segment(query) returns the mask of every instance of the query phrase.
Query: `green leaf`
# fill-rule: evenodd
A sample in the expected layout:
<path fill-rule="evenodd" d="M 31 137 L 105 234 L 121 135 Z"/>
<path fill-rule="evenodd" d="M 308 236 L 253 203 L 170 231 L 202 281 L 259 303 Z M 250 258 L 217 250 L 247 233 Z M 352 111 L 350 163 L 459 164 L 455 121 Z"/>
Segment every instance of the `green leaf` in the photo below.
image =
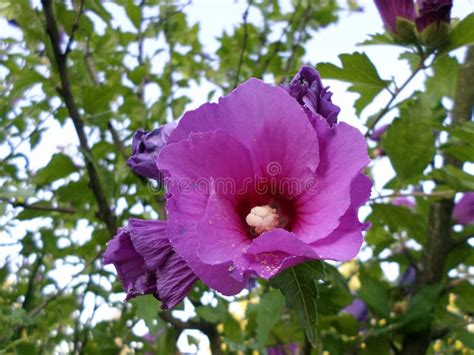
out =
<path fill-rule="evenodd" d="M 342 68 L 330 63 L 320 63 L 317 68 L 323 77 L 348 82 L 354 84 L 349 87 L 349 91 L 355 92 L 360 94 L 360 98 L 355 102 L 356 112 L 359 115 L 366 106 L 384 89 L 390 84 L 390 81 L 382 80 L 379 75 L 374 65 L 370 60 L 365 53 L 356 52 L 352 54 L 341 54 L 339 57 L 342 64 Z"/>
<path fill-rule="evenodd" d="M 323 278 L 324 274 L 321 262 L 308 262 L 286 270 L 276 276 L 271 280 L 271 284 L 275 287 L 280 289 L 286 300 L 286 305 L 296 311 L 300 325 L 304 330 L 309 341 L 316 348 L 317 336 L 317 331 L 316 327 L 317 319 L 317 308 L 316 299 L 318 293 L 315 282 Z"/>
<path fill-rule="evenodd" d="M 224 302 L 218 301 L 217 307 L 207 306 L 202 306 L 196 307 L 195 311 L 198 316 L 202 319 L 211 323 L 216 323 L 223 322 L 226 316 L 227 312 L 227 308 Z"/>
<path fill-rule="evenodd" d="M 240 324 L 230 313 L 228 313 L 225 318 L 224 323 L 224 331 L 225 337 L 235 343 L 239 343 L 242 342 L 243 336 Z"/>
<path fill-rule="evenodd" d="M 454 189 L 459 192 L 467 192 L 474 191 L 474 176 L 456 167 L 448 165 L 440 169 L 434 170 L 429 176 L 435 179 L 444 182 L 448 185 Z"/>
<path fill-rule="evenodd" d="M 141 8 L 135 4 L 134 0 L 126 0 L 125 5 L 125 10 L 128 16 L 132 22 L 134 26 L 138 29 L 140 26 L 141 19 L 142 17 L 141 12 Z"/>
<path fill-rule="evenodd" d="M 454 98 L 456 88 L 459 66 L 457 59 L 449 56 L 441 56 L 436 59 L 433 65 L 433 75 L 426 80 L 426 93 L 438 100 L 445 96 L 447 97 Z"/>
<path fill-rule="evenodd" d="M 469 45 L 474 43 L 474 13 L 464 18 L 451 32 L 449 36 L 447 44 L 441 48 L 440 52 L 445 53 L 454 50 L 463 46 Z"/>
<path fill-rule="evenodd" d="M 402 44 L 395 42 L 391 36 L 386 32 L 384 33 L 370 34 L 368 39 L 361 43 L 360 45 L 364 46 L 373 45 L 390 45 L 403 46 Z"/>
<path fill-rule="evenodd" d="M 427 285 L 420 289 L 409 303 L 407 310 L 401 321 L 402 326 L 404 331 L 408 333 L 414 333 L 421 332 L 428 329 L 433 319 L 433 311 L 439 300 L 439 296 L 443 287 L 440 283 L 433 285 Z"/>
<path fill-rule="evenodd" d="M 158 317 L 159 302 L 151 295 L 144 295 L 146 296 L 136 298 L 131 301 L 136 307 L 136 313 L 139 318 L 144 320 L 145 324 L 149 327 L 152 327 L 154 322 Z"/>
<path fill-rule="evenodd" d="M 61 153 L 53 155 L 49 163 L 44 167 L 39 170 L 36 174 L 33 179 L 36 184 L 40 186 L 48 184 L 61 178 L 63 178 L 76 171 L 76 168 L 70 157 Z"/>
<path fill-rule="evenodd" d="M 369 218 L 374 227 L 388 227 L 390 232 L 395 233 L 403 231 L 407 231 L 408 237 L 415 239 L 418 243 L 423 244 L 426 239 L 426 224 L 423 218 L 404 206 L 397 206 L 390 204 L 372 204 L 372 212 Z"/>
<path fill-rule="evenodd" d="M 426 116 L 431 114 L 429 108 L 422 106 L 420 102 L 419 105 L 411 105 L 407 108 L 403 109 L 401 113 L 401 118 L 395 120 L 390 126 L 386 133 L 382 138 L 382 144 L 400 180 L 405 181 L 418 176 L 422 174 L 427 165 L 433 160 L 435 153 L 435 138 L 430 123 L 431 117 Z"/>
<path fill-rule="evenodd" d="M 384 318 L 388 318 L 390 314 L 389 299 L 389 294 L 384 284 L 380 281 L 371 275 L 362 268 L 360 272 L 360 277 L 361 287 L 359 290 L 359 296 L 368 306 L 374 313 Z"/>
<path fill-rule="evenodd" d="M 260 303 L 257 309 L 257 328 L 256 330 L 257 340 L 260 344 L 264 345 L 267 340 L 270 333 L 273 328 L 278 322 L 280 319 L 285 306 L 285 301 L 280 291 L 276 290 L 272 290 L 264 295 L 261 299 Z"/>

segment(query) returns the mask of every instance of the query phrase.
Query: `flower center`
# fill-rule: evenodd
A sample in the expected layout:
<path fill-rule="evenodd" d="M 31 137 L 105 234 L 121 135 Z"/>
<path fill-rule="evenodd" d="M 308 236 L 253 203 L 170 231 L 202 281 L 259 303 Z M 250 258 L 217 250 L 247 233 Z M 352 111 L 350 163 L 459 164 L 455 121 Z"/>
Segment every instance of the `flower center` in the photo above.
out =
<path fill-rule="evenodd" d="M 254 229 L 255 233 L 259 234 L 265 232 L 270 231 L 278 227 L 280 222 L 280 217 L 278 214 L 276 209 L 271 207 L 268 204 L 263 206 L 257 206 L 252 208 L 250 212 L 245 219 L 247 224 Z"/>

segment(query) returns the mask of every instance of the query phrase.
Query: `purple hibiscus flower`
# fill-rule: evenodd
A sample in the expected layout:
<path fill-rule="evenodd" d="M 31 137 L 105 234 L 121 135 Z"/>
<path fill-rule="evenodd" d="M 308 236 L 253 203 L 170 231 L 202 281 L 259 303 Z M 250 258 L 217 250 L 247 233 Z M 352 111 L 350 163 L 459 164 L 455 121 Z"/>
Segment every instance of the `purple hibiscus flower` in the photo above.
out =
<path fill-rule="evenodd" d="M 409 209 L 414 209 L 415 207 L 415 203 L 413 200 L 406 197 L 397 197 L 391 201 L 392 204 L 396 206 L 403 206 L 408 208 Z"/>
<path fill-rule="evenodd" d="M 352 315 L 359 323 L 363 323 L 367 321 L 369 318 L 369 310 L 367 306 L 363 301 L 359 299 L 355 299 L 351 304 L 342 309 L 342 312 Z"/>
<path fill-rule="evenodd" d="M 292 344 L 282 345 L 277 345 L 270 347 L 267 348 L 267 355 L 295 355 L 299 353 L 299 345 L 296 343 L 290 343 Z"/>
<path fill-rule="evenodd" d="M 381 16 L 385 27 L 392 33 L 398 35 L 400 30 L 398 21 L 403 20 L 416 23 L 416 29 L 421 33 L 428 27 L 434 23 L 438 28 L 442 22 L 449 24 L 450 20 L 450 14 L 453 3 L 453 0 L 417 0 L 417 10 L 416 8 L 414 0 L 374 0 L 377 8 Z"/>
<path fill-rule="evenodd" d="M 474 192 L 469 192 L 464 194 L 460 201 L 456 204 L 453 210 L 452 216 L 455 221 L 460 224 L 465 225 L 469 224 L 474 222 Z"/>
<path fill-rule="evenodd" d="M 134 149 L 134 157 L 143 153 L 140 166 L 156 167 L 155 174 L 163 174 L 167 191 L 166 198 L 167 221 L 144 221 L 132 219 L 108 245 L 104 258 L 105 262 L 114 264 L 129 299 L 142 294 L 152 294 L 161 300 L 163 308 L 171 308 L 182 300 L 197 279 L 225 295 L 235 295 L 247 286 L 250 277 L 257 276 L 268 279 L 287 268 L 311 259 L 349 260 L 357 254 L 362 242 L 362 232 L 367 226 L 359 222 L 357 212 L 370 196 L 371 182 L 362 172 L 369 162 L 366 143 L 358 130 L 344 123 L 329 125 L 325 111 L 313 113 L 305 103 L 297 100 L 280 87 L 268 85 L 257 79 L 250 79 L 216 104 L 207 104 L 185 114 L 164 144 L 152 145 L 151 154 L 145 149 Z M 142 134 L 144 147 L 153 135 Z M 314 105 L 318 111 L 322 106 Z"/>

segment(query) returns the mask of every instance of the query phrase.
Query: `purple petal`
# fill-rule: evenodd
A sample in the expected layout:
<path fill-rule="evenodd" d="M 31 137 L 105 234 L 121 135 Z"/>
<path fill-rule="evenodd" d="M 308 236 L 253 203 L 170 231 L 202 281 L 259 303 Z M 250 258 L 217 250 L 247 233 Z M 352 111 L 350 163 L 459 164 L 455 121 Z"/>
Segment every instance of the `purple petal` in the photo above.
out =
<path fill-rule="evenodd" d="M 316 135 L 307 119 L 307 115 L 298 103 L 280 87 L 268 85 L 257 79 L 250 79 L 239 86 L 227 96 L 220 99 L 218 104 L 205 104 L 196 110 L 187 112 L 180 121 L 177 128 L 172 134 L 169 142 L 174 143 L 187 138 L 191 133 L 202 132 L 211 132 L 221 129 L 234 137 L 248 149 L 254 162 L 256 171 L 264 174 L 270 165 L 275 163 L 280 164 L 282 176 L 297 176 L 305 174 L 307 170 L 313 171 L 317 168 L 319 155 Z"/>
<path fill-rule="evenodd" d="M 332 127 L 337 121 L 337 117 L 341 109 L 337 105 L 333 104 L 331 99 L 332 94 L 328 89 L 330 87 L 323 87 L 321 79 L 318 71 L 312 67 L 303 65 L 296 75 L 292 80 L 289 85 L 283 86 L 288 92 L 294 98 L 308 111 L 315 115 L 319 115 L 325 118 Z"/>
<path fill-rule="evenodd" d="M 342 308 L 342 312 L 352 315 L 359 323 L 363 323 L 367 321 L 369 317 L 369 311 L 367 306 L 363 301 L 359 299 L 355 299 L 351 304 L 343 309 Z"/>
<path fill-rule="evenodd" d="M 159 180 L 160 176 L 159 170 L 156 166 L 156 158 L 159 152 L 166 144 L 169 136 L 176 126 L 176 123 L 168 123 L 159 128 L 149 132 L 147 132 L 141 129 L 137 130 L 132 141 L 132 154 L 127 163 L 134 172 L 147 178 Z"/>
<path fill-rule="evenodd" d="M 351 259 L 356 256 L 359 251 L 363 241 L 362 230 L 367 229 L 368 225 L 360 223 L 357 214 L 358 209 L 367 201 L 370 196 L 372 183 L 365 175 L 361 174 L 354 179 L 351 188 L 351 200 L 350 207 L 341 219 L 339 225 L 330 235 L 311 244 L 314 251 L 319 255 L 321 259 L 327 259 L 339 261 L 346 261 Z"/>
<path fill-rule="evenodd" d="M 182 301 L 197 278 L 182 258 L 177 255 L 172 248 L 166 236 L 166 221 L 146 221 L 135 219 L 131 219 L 127 228 L 120 229 L 119 233 L 108 245 L 104 258 L 104 264 L 113 263 L 116 268 L 117 272 L 127 294 L 127 300 L 131 298 L 145 294 L 152 294 L 162 302 L 162 308 L 172 308 Z"/>
<path fill-rule="evenodd" d="M 410 209 L 414 209 L 415 207 L 415 203 L 410 199 L 406 197 L 397 197 L 391 201 L 392 204 L 396 206 L 402 206 L 406 207 Z"/>
<path fill-rule="evenodd" d="M 399 286 L 404 287 L 410 286 L 414 284 L 416 280 L 417 275 L 417 271 L 415 267 L 411 265 L 405 270 L 405 271 L 401 277 L 399 282 Z"/>
<path fill-rule="evenodd" d="M 474 222 L 474 192 L 469 192 L 464 194 L 460 201 L 454 207 L 452 216 L 454 220 L 458 223 L 462 225 L 467 225 Z"/>
<path fill-rule="evenodd" d="M 351 200 L 351 188 L 352 182 L 362 171 L 369 162 L 366 143 L 360 132 L 356 129 L 344 123 L 339 124 L 333 128 L 329 128 L 325 121 L 319 119 L 316 128 L 318 133 L 320 148 L 320 162 L 316 176 L 317 182 L 313 189 L 308 190 L 297 199 L 298 220 L 293 229 L 294 233 L 307 242 L 312 242 L 328 236 L 340 224 L 340 219 L 348 210 Z"/>
<path fill-rule="evenodd" d="M 137 296 L 147 294 L 156 294 L 156 278 L 154 273 L 146 268 L 144 260 L 136 251 L 131 241 L 129 232 L 127 228 L 121 228 L 115 238 L 110 241 L 104 254 L 104 264 L 114 264 L 121 282 L 127 295 L 126 300 L 130 299 Z"/>
<path fill-rule="evenodd" d="M 438 27 L 442 21 L 449 24 L 450 20 L 450 15 L 453 4 L 453 0 L 422 0 L 419 10 L 419 15 L 415 21 L 418 32 L 423 32 L 426 28 L 432 24 L 437 24 Z"/>
<path fill-rule="evenodd" d="M 397 17 L 413 21 L 415 20 L 416 14 L 415 8 L 413 0 L 375 0 L 375 4 L 382 18 L 383 23 L 386 29 L 395 34 L 399 33 L 398 32 L 397 27 Z"/>
<path fill-rule="evenodd" d="M 381 136 L 386 132 L 390 125 L 389 124 L 385 124 L 374 130 L 370 137 L 373 141 L 379 142 L 381 140 Z"/>

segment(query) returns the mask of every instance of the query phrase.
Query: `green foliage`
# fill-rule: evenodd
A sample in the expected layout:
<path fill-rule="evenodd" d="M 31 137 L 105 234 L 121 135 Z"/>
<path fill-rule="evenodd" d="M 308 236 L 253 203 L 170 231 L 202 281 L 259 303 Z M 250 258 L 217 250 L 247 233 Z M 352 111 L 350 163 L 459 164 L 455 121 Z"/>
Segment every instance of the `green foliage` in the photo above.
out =
<path fill-rule="evenodd" d="M 350 55 L 348 54 L 341 54 L 339 57 L 342 64 L 342 68 L 330 63 L 323 63 L 316 65 L 323 78 L 335 79 L 351 83 L 351 85 L 348 90 L 359 93 L 360 97 L 355 104 L 356 112 L 359 116 L 363 109 L 384 89 L 391 83 L 381 79 L 374 65 L 365 53 L 356 52 Z"/>
<path fill-rule="evenodd" d="M 292 268 L 281 273 L 272 279 L 272 284 L 282 292 L 285 298 L 287 306 L 296 310 L 301 327 L 304 329 L 308 340 L 313 346 L 316 346 L 318 338 L 316 325 L 317 321 L 317 304 L 315 295 L 317 295 L 317 284 L 319 280 L 323 278 L 323 273 L 322 264 L 318 262 L 308 262 Z"/>
<path fill-rule="evenodd" d="M 428 165 L 433 160 L 435 152 L 435 137 L 431 123 L 433 118 L 430 113 L 429 107 L 422 102 L 416 102 L 401 110 L 401 117 L 392 123 L 382 141 L 383 146 L 397 174 L 397 178 L 402 183 L 406 181 L 412 181 L 412 179 L 420 176 Z"/>
<path fill-rule="evenodd" d="M 354 106 L 362 124 L 368 127 L 388 121 L 390 112 L 395 118 L 380 142 L 368 142 L 373 161 L 366 173 L 374 176 L 373 198 L 362 214 L 372 226 L 365 234 L 362 257 L 350 263 L 307 262 L 286 270 L 269 281 L 258 279 L 253 287 L 234 297 L 222 297 L 200 282 L 194 285 L 184 306 L 179 304 L 176 311 L 163 313 L 158 300 L 150 295 L 123 302 L 123 289 L 114 270 L 102 265 L 101 255 L 113 229 L 105 220 L 89 170 L 95 171 L 109 210 L 115 214 L 119 227 L 129 218 L 166 218 L 163 194 L 153 184 L 133 174 L 127 166 L 133 132 L 138 128 L 151 129 L 180 118 L 185 111 L 202 104 L 201 96 L 214 100 L 251 76 L 278 84 L 288 82 L 303 63 L 314 62 L 307 49 L 318 43 L 320 31 L 336 22 L 346 5 L 335 0 L 298 1 L 262 0 L 231 4 L 244 10 L 237 22 L 216 33 L 190 16 L 191 2 L 163 0 L 52 1 L 73 101 L 81 119 L 73 125 L 70 103 L 65 104 L 63 83 L 49 36 L 42 2 L 0 0 L 0 220 L 0 352 L 25 354 L 65 352 L 79 354 L 176 353 L 184 331 L 200 329 L 201 335 L 186 332 L 189 345 L 203 351 L 200 337 L 205 336 L 225 354 L 258 352 L 264 354 L 269 347 L 298 343 L 299 353 L 377 354 L 403 353 L 406 340 L 433 334 L 440 336 L 450 353 L 455 339 L 474 349 L 474 337 L 466 326 L 472 319 L 474 287 L 472 283 L 473 246 L 465 241 L 474 234 L 473 226 L 448 226 L 447 244 L 435 246 L 429 232 L 437 228 L 441 219 L 432 219 L 441 201 L 449 207 L 458 192 L 474 191 L 474 180 L 469 163 L 474 162 L 474 124 L 460 115 L 471 103 L 459 98 L 469 89 L 461 83 L 469 73 L 455 50 L 474 43 L 474 15 L 468 15 L 452 28 L 448 41 L 439 49 L 408 45 L 386 33 L 372 35 L 362 45 L 389 45 L 414 73 L 405 82 L 395 67 L 390 74 L 394 80 L 384 80 L 367 53 L 340 54 L 340 64 L 324 63 L 316 65 L 323 77 L 349 83 L 349 91 L 359 94 Z M 403 271 L 416 264 L 418 276 L 415 284 L 404 285 L 385 276 L 386 266 Z M 362 323 L 342 309 L 358 298 L 368 306 L 369 321 Z M 423 270 L 430 261 L 444 254 L 438 280 L 427 282 Z M 373 109 L 377 113 L 366 119 L 362 112 L 385 92 L 390 94 L 389 102 Z M 389 161 L 396 173 L 382 189 L 379 168 Z M 400 195 L 415 195 L 416 207 L 395 206 L 392 199 Z M 412 80 L 418 80 L 419 92 L 410 91 Z M 348 8 L 359 11 L 357 1 L 349 1 Z M 82 125 L 85 143 L 76 139 Z M 146 332 L 158 338 L 149 341 L 143 337 Z M 220 14 L 210 13 L 208 21 Z"/>
<path fill-rule="evenodd" d="M 272 330 L 280 320 L 285 305 L 285 301 L 280 292 L 276 290 L 273 290 L 263 296 L 257 309 L 257 328 L 256 333 L 258 342 L 263 345 L 265 344 L 269 335 Z"/>
<path fill-rule="evenodd" d="M 442 47 L 441 52 L 445 53 L 467 45 L 472 45 L 474 42 L 474 14 L 470 14 L 463 19 L 454 28 L 450 34 L 448 41 L 446 45 Z"/>

